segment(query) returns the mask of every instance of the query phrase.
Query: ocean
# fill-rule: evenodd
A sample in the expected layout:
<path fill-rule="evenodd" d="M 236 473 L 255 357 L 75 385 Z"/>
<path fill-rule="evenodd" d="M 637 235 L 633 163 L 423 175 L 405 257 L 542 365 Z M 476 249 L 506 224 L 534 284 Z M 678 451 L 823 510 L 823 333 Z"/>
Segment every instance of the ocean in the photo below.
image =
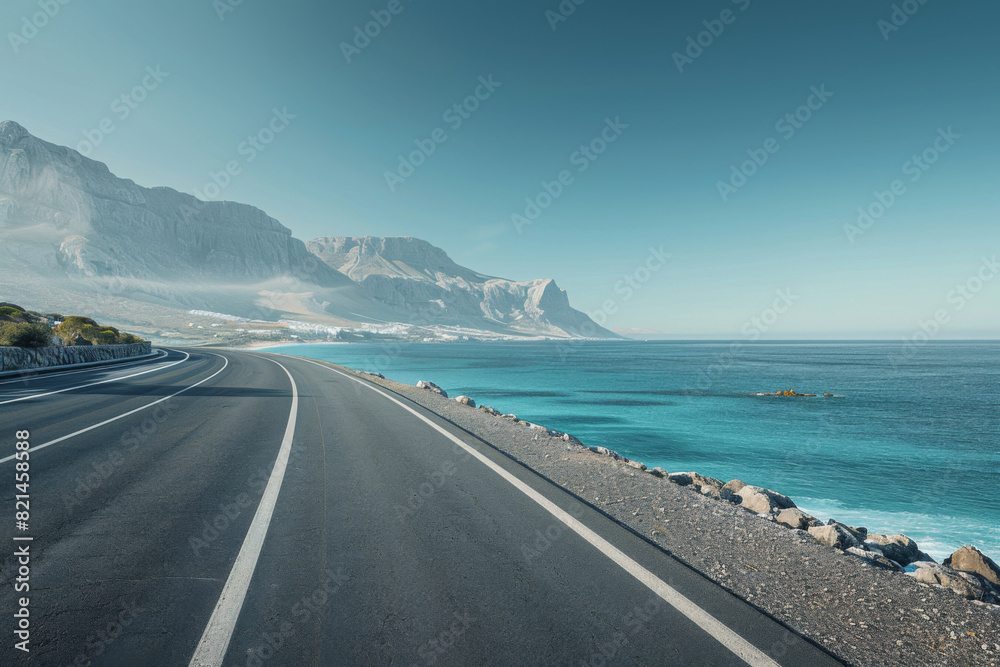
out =
<path fill-rule="evenodd" d="M 813 516 L 866 527 L 872 532 L 903 533 L 917 541 L 921 549 L 940 561 L 963 544 L 976 545 L 995 560 L 1000 560 L 1000 342 L 935 342 L 907 350 L 893 342 L 801 342 L 742 344 L 703 342 L 590 342 L 404 343 L 282 346 L 271 351 L 323 360 L 381 374 L 407 385 L 429 379 L 454 396 L 462 394 L 519 418 L 573 434 L 588 446 L 603 445 L 635 460 L 673 472 L 697 471 L 726 481 L 735 478 L 784 493 Z M 788 389 L 818 395 L 814 398 L 754 396 Z"/>

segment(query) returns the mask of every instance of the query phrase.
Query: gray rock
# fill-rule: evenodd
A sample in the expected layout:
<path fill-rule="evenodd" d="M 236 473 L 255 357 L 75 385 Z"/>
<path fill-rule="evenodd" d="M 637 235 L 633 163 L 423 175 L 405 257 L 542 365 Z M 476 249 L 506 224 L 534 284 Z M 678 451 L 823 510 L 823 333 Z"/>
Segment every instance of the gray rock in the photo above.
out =
<path fill-rule="evenodd" d="M 416 387 L 422 389 L 428 390 L 445 398 L 448 398 L 448 394 L 436 384 L 432 382 L 426 381 L 421 380 L 416 383 Z"/>
<path fill-rule="evenodd" d="M 983 554 L 980 550 L 973 546 L 963 546 L 944 561 L 944 565 L 959 571 L 972 573 L 980 576 L 994 585 L 1000 586 L 1000 567 L 991 559 Z"/>
<path fill-rule="evenodd" d="M 864 536 L 860 533 L 854 531 L 844 524 L 835 523 L 830 525 L 809 527 L 808 531 L 817 541 L 828 546 L 840 549 L 846 549 L 852 547 L 857 547 L 862 548 L 864 543 Z"/>
<path fill-rule="evenodd" d="M 720 488 L 715 486 L 707 485 L 703 485 L 694 487 L 703 495 L 718 500 L 722 499 Z"/>
<path fill-rule="evenodd" d="M 731 491 L 737 495 L 747 484 L 738 479 L 734 479 L 726 483 L 723 487 L 725 489 Z"/>
<path fill-rule="evenodd" d="M 992 601 L 997 599 L 996 593 L 987 581 L 980 576 L 968 572 L 958 571 L 944 565 L 933 563 L 924 563 L 915 570 L 906 574 L 923 583 L 939 585 L 950 590 L 970 600 Z"/>
<path fill-rule="evenodd" d="M 627 465 L 633 468 L 643 471 L 647 470 L 646 466 L 640 462 L 630 460 L 627 461 Z"/>
<path fill-rule="evenodd" d="M 474 408 L 476 407 L 476 403 L 472 398 L 465 396 L 459 396 L 453 400 L 463 405 Z"/>
<path fill-rule="evenodd" d="M 620 460 L 624 458 L 617 452 L 601 446 L 595 447 L 588 447 L 593 452 L 601 455 L 610 457 L 616 460 Z"/>
<path fill-rule="evenodd" d="M 777 522 L 793 529 L 808 529 L 808 528 L 822 525 L 820 521 L 796 508 L 789 508 L 780 511 L 775 518 Z"/>
<path fill-rule="evenodd" d="M 751 511 L 764 514 L 796 507 L 794 503 L 788 497 L 773 491 L 759 487 L 747 485 L 740 489 L 739 494 L 742 498 L 741 506 Z"/>
<path fill-rule="evenodd" d="M 660 478 L 668 478 L 668 472 L 660 467 L 655 467 L 648 472 L 653 475 Z"/>
<path fill-rule="evenodd" d="M 693 481 L 691 477 L 688 473 L 672 473 L 667 476 L 667 479 L 670 481 L 681 486 L 686 486 L 691 485 Z"/>
<path fill-rule="evenodd" d="M 848 529 L 854 533 L 861 535 L 863 540 L 867 537 L 868 531 L 866 527 L 860 527 L 850 526 L 837 521 L 833 519 L 828 520 L 826 525 L 839 525 L 844 527 Z"/>
<path fill-rule="evenodd" d="M 911 539 L 903 535 L 868 534 L 866 544 L 871 548 L 876 549 L 892 560 L 905 566 L 910 564 L 920 559 L 920 552 L 916 543 Z"/>
<path fill-rule="evenodd" d="M 723 488 L 724 484 L 721 480 L 702 475 L 696 472 L 687 473 L 691 478 L 693 484 L 699 487 L 703 487 L 707 486 L 715 488 L 716 490 Z"/>
<path fill-rule="evenodd" d="M 742 498 L 739 494 L 734 492 L 730 489 L 723 487 L 719 492 L 719 497 L 721 500 L 725 500 L 733 504 L 740 505 L 742 502 Z"/>
<path fill-rule="evenodd" d="M 876 551 L 867 551 L 859 547 L 849 547 L 846 552 L 863 560 L 873 567 L 892 571 L 903 572 L 903 567 Z"/>

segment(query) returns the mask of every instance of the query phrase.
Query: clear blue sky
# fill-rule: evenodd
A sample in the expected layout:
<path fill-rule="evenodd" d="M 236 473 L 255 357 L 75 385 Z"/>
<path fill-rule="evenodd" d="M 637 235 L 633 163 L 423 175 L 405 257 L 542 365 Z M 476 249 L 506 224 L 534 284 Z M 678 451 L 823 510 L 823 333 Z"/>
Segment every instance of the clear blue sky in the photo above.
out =
<path fill-rule="evenodd" d="M 17 120 L 42 139 L 75 147 L 107 117 L 116 127 L 90 154 L 137 183 L 203 192 L 210 174 L 236 159 L 242 170 L 219 197 L 258 205 L 306 239 L 322 235 L 413 235 L 443 247 L 459 262 L 486 273 L 517 279 L 555 277 L 577 308 L 594 312 L 611 300 L 610 327 L 646 327 L 684 336 L 746 337 L 746 325 L 772 305 L 779 289 L 792 288 L 796 302 L 764 331 L 766 337 L 907 337 L 939 310 L 949 316 L 939 337 L 999 336 L 1000 275 L 976 284 L 983 258 L 999 253 L 1000 55 L 995 34 L 1000 8 L 993 2 L 928 0 L 895 31 L 892 2 L 865 0 L 832 3 L 747 1 L 637 3 L 588 0 L 564 21 L 553 22 L 560 2 L 399 2 L 400 12 L 348 64 L 342 44 L 390 2 L 244 1 L 234 7 L 209 0 L 139 3 L 116 0 L 73 0 L 34 34 L 22 20 L 40 11 L 37 0 L 6 0 L 0 10 L 5 39 L 0 48 L 0 118 Z M 392 192 L 384 173 L 440 127 L 448 137 L 422 165 Z M 567 169 L 574 180 L 538 219 L 518 233 L 510 218 Z M 887 211 L 851 243 L 844 228 L 898 179 L 904 189 Z M 276 107 L 297 116 L 251 163 L 239 145 L 268 124 Z M 724 201 L 717 184 L 773 137 L 767 163 Z M 457 129 L 445 111 L 476 92 L 480 76 L 501 83 Z M 595 161 L 571 155 L 600 135 L 609 117 L 629 126 Z M 661 246 L 673 257 L 632 295 L 624 282 Z M 702 34 L 703 52 L 679 70 L 674 56 L 702 31 L 723 27 L 720 36 Z M 906 165 L 950 128 L 954 135 L 933 165 Z M 125 118 L 117 98 L 144 82 L 155 85 Z M 817 108 L 799 128 L 777 123 L 809 100 Z M 145 71 L 158 66 L 169 75 L 157 84 Z M 972 299 L 951 292 L 971 279 Z M 833 95 L 823 103 L 810 92 L 825 86 Z"/>

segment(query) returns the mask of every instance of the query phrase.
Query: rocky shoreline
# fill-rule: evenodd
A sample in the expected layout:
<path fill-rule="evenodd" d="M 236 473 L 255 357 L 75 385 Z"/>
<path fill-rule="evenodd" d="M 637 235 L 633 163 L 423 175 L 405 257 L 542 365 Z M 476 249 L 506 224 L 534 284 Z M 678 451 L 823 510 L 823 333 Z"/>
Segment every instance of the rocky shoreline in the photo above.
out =
<path fill-rule="evenodd" d="M 479 411 L 542 432 L 547 436 L 561 439 L 587 451 L 619 461 L 633 468 L 682 487 L 690 487 L 704 496 L 738 506 L 764 519 L 810 536 L 821 544 L 838 549 L 863 560 L 872 567 L 903 573 L 922 583 L 938 586 L 952 591 L 967 599 L 1000 606 L 1000 566 L 974 546 L 966 545 L 954 552 L 940 564 L 920 549 L 915 541 L 902 534 L 869 534 L 868 528 L 852 526 L 830 519 L 826 524 L 800 510 L 790 498 L 773 490 L 747 484 L 738 478 L 726 482 L 694 472 L 670 473 L 658 467 L 650 469 L 644 464 L 627 458 L 612 450 L 598 446 L 587 446 L 571 435 L 518 419 L 516 415 L 502 413 L 489 406 L 479 406 Z M 433 382 L 419 381 L 416 386 L 446 399 L 449 395 Z M 458 396 L 455 402 L 476 409 L 476 402 L 468 396 Z M 382 374 L 365 374 L 383 379 Z"/>
<path fill-rule="evenodd" d="M 449 398 L 445 390 L 426 380 L 417 387 L 399 384 L 376 374 L 353 372 L 424 406 L 574 494 L 737 595 L 838 656 L 849 665 L 1000 665 L 1000 568 L 974 547 L 962 547 L 942 563 L 936 563 L 907 536 L 870 533 L 864 528 L 831 521 L 824 524 L 800 510 L 790 498 L 774 491 L 735 480 L 725 482 L 693 472 L 671 472 L 648 467 L 601 446 L 587 446 L 569 434 L 530 423 L 464 396 Z"/>

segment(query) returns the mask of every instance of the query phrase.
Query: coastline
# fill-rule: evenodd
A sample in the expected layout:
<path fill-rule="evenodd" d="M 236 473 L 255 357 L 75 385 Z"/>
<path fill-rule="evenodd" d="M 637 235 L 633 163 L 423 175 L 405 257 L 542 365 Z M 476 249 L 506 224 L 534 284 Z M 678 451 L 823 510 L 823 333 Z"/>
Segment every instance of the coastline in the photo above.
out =
<path fill-rule="evenodd" d="M 807 530 L 790 528 L 720 497 L 726 493 L 696 473 L 669 474 L 664 471 L 651 471 L 604 448 L 589 448 L 571 436 L 486 409 L 476 409 L 429 391 L 357 371 L 344 369 L 413 401 L 458 425 L 510 457 L 553 481 L 741 598 L 753 604 L 853 665 L 969 664 L 1000 665 L 1000 606 L 967 600 L 948 589 L 915 580 L 869 551 L 868 557 L 821 543 Z M 526 540 L 525 552 L 544 559 L 544 547 Z M 839 525 L 822 530 L 840 536 Z"/>

